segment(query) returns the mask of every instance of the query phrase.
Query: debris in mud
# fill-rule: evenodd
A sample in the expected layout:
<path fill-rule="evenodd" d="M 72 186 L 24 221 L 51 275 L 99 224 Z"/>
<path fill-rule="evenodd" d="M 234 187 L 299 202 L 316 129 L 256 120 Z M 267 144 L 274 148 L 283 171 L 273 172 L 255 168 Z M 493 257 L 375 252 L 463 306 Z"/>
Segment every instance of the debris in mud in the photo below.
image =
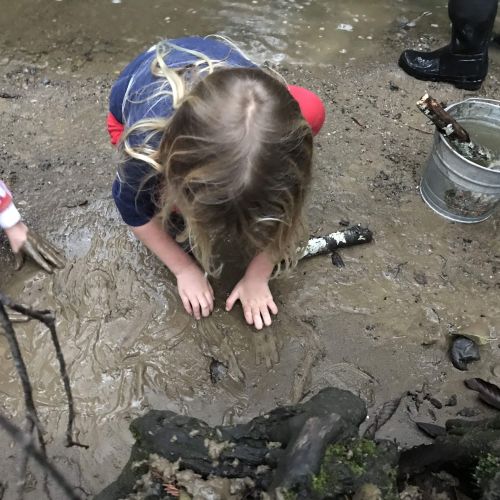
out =
<path fill-rule="evenodd" d="M 424 422 L 415 422 L 418 428 L 428 436 L 432 438 L 436 438 L 437 437 L 446 435 L 446 429 L 443 427 L 435 424 Z"/>
<path fill-rule="evenodd" d="M 418 16 L 412 20 L 408 21 L 407 19 L 403 18 L 400 20 L 400 27 L 404 29 L 410 29 L 416 27 L 417 23 L 424 17 L 432 15 L 432 12 L 428 11 L 424 11 Z"/>
<path fill-rule="evenodd" d="M 400 89 L 401 88 L 392 81 L 389 81 L 389 89 L 392 91 L 399 91 Z"/>
<path fill-rule="evenodd" d="M 5 92 L 0 92 L 0 98 L 5 99 L 18 99 L 21 97 L 20 95 L 12 94 Z"/>
<path fill-rule="evenodd" d="M 466 407 L 457 412 L 456 415 L 459 416 L 467 418 L 471 418 L 479 415 L 481 412 L 478 408 Z"/>
<path fill-rule="evenodd" d="M 212 358 L 209 368 L 210 375 L 210 379 L 213 384 L 217 384 L 219 382 L 224 379 L 228 372 L 228 368 L 226 365 L 214 358 Z"/>
<path fill-rule="evenodd" d="M 495 408 L 500 409 L 500 388 L 496 384 L 490 383 L 480 378 L 472 378 L 464 381 L 465 385 L 470 389 L 479 392 L 479 397 L 482 401 Z"/>
<path fill-rule="evenodd" d="M 341 268 L 345 268 L 345 264 L 339 252 L 335 251 L 331 253 L 331 257 L 332 263 L 335 267 Z"/>
<path fill-rule="evenodd" d="M 340 23 L 337 27 L 337 30 L 344 31 L 352 32 L 353 30 L 353 26 L 349 24 Z"/>
<path fill-rule="evenodd" d="M 314 237 L 310 238 L 305 249 L 300 250 L 301 254 L 300 258 L 307 258 L 331 252 L 339 248 L 343 248 L 359 244 L 368 243 L 372 241 L 373 237 L 372 231 L 359 225 L 355 225 L 343 230 L 331 233 L 323 237 Z"/>
<path fill-rule="evenodd" d="M 382 407 L 378 409 L 375 415 L 372 423 L 368 426 L 363 435 L 363 437 L 370 439 L 374 438 L 377 431 L 390 420 L 398 408 L 401 402 L 402 397 L 399 397 L 383 404 Z"/>
<path fill-rule="evenodd" d="M 453 338 L 450 350 L 450 354 L 453 365 L 458 369 L 463 371 L 468 369 L 467 366 L 470 362 L 476 361 L 481 359 L 480 356 L 479 348 L 474 341 L 464 336 L 458 335 Z"/>
<path fill-rule="evenodd" d="M 455 394 L 451 395 L 447 401 L 446 400 L 445 406 L 449 407 L 453 407 L 457 405 L 458 401 L 457 400 L 457 396 L 458 395 Z"/>

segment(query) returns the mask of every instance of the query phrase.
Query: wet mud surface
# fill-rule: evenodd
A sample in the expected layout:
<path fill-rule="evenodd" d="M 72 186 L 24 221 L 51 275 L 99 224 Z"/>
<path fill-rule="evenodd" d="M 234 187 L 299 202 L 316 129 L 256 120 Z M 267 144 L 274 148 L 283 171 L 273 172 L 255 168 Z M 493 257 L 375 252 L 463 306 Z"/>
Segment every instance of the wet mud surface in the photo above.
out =
<path fill-rule="evenodd" d="M 19 50 L 18 38 L 4 34 L 0 78 L 0 177 L 10 184 L 19 207 L 28 223 L 63 249 L 68 259 L 65 269 L 49 277 L 28 264 L 17 274 L 10 269 L 13 261 L 3 238 L 0 247 L 0 287 L 11 297 L 34 306 L 57 311 L 59 337 L 68 365 L 76 403 L 78 440 L 90 445 L 90 450 L 63 448 L 66 413 L 63 390 L 46 330 L 32 322 L 17 327 L 54 462 L 90 496 L 113 480 L 127 459 L 132 441 L 128 428 L 129 420 L 151 408 L 173 410 L 200 418 L 213 425 L 243 422 L 278 405 L 296 402 L 328 385 L 351 390 L 366 400 L 371 415 L 387 400 L 405 395 L 397 412 L 377 435 L 397 440 L 403 447 L 427 441 L 411 420 L 440 423 L 462 411 L 477 418 L 489 413 L 463 385 L 464 378 L 479 377 L 499 382 L 500 286 L 499 214 L 478 225 L 455 225 L 435 215 L 422 201 L 417 189 L 432 142 L 432 130 L 414 104 L 428 88 L 437 99 L 453 102 L 474 94 L 500 99 L 500 50 L 493 48 L 490 74 L 480 93 L 471 93 L 411 79 L 396 67 L 397 56 L 403 47 L 442 43 L 447 35 L 442 12 L 438 29 L 431 31 L 429 18 L 421 32 L 395 29 L 395 19 L 387 19 L 377 44 L 377 58 L 348 60 L 340 54 L 315 66 L 285 63 L 278 68 L 291 84 L 301 84 L 319 93 L 327 106 L 327 122 L 316 142 L 315 179 L 308 206 L 311 233 L 321 235 L 341 228 L 340 222 L 360 223 L 374 230 L 374 243 L 339 251 L 346 267 L 334 267 L 328 255 L 302 262 L 290 277 L 273 281 L 272 288 L 280 311 L 277 321 L 262 334 L 245 325 L 239 308 L 229 314 L 223 310 L 224 300 L 236 280 L 237 256 L 221 280 L 214 283 L 217 307 L 212 317 L 197 323 L 184 314 L 172 277 L 132 236 L 120 222 L 109 193 L 116 163 L 104 129 L 108 93 L 116 70 L 132 55 L 151 42 L 143 37 L 126 46 L 112 36 L 78 67 L 61 55 L 82 50 L 75 40 L 65 47 L 42 40 L 38 51 L 26 35 L 28 50 Z M 482 360 L 471 364 L 467 373 L 454 369 L 447 354 L 449 331 L 479 329 L 490 338 L 481 348 Z M 19 385 L 5 340 L 0 338 L 0 401 L 3 410 L 17 419 L 24 413 Z M 16 451 L 12 446 L 0 467 L 12 493 L 15 487 Z M 225 367 L 214 385 L 210 369 L 214 359 Z M 35 471 L 28 499 L 38 497 Z M 71 31 L 71 25 L 65 25 L 60 41 Z M 457 405 L 446 405 L 455 394 Z"/>

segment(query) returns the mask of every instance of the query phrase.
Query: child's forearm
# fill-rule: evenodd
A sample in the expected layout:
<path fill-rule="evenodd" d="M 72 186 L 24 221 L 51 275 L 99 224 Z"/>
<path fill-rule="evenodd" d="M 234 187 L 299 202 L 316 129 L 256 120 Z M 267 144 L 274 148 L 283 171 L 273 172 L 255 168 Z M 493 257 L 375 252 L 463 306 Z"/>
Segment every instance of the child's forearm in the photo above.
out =
<path fill-rule="evenodd" d="M 265 252 L 261 252 L 254 257 L 250 262 L 245 273 L 247 275 L 251 276 L 255 278 L 260 278 L 267 281 L 271 277 L 275 264 L 271 259 L 269 255 Z"/>
<path fill-rule="evenodd" d="M 6 185 L 0 180 L 0 228 L 5 229 L 9 229 L 19 223 L 21 219 L 20 215 L 15 206 L 12 199 L 12 196 Z"/>
<path fill-rule="evenodd" d="M 147 248 L 151 250 L 172 273 L 177 276 L 183 270 L 188 266 L 193 265 L 194 261 L 175 241 L 165 230 L 158 218 L 154 218 L 145 225 L 131 228 L 134 234 Z"/>

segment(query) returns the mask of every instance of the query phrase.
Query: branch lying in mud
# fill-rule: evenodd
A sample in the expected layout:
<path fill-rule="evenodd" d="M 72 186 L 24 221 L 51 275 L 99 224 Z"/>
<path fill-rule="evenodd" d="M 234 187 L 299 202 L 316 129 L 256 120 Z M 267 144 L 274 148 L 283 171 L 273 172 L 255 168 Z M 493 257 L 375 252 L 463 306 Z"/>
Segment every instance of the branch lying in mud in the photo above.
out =
<path fill-rule="evenodd" d="M 26 416 L 26 435 L 29 440 L 29 445 L 33 446 L 32 441 L 33 431 L 36 430 L 41 455 L 47 460 L 46 447 L 43 437 L 43 431 L 33 399 L 32 388 L 27 370 L 14 329 L 5 309 L 4 305 L 8 305 L 4 302 L 4 296 L 0 294 L 0 324 L 7 339 L 17 373 L 20 379 L 23 391 L 24 397 Z M 28 461 L 26 454 L 23 448 L 23 454 L 21 458 L 20 471 L 19 494 L 21 498 L 25 483 L 27 463 Z M 47 477 L 45 473 L 44 478 L 44 489 L 47 494 Z M 8 302 L 10 300 L 5 297 Z"/>
<path fill-rule="evenodd" d="M 440 133 L 447 137 L 450 142 L 454 145 L 458 152 L 467 158 L 473 161 L 480 161 L 491 162 L 493 155 L 488 149 L 472 141 L 469 134 L 441 105 L 438 101 L 430 96 L 426 93 L 417 103 L 419 110 L 427 116 L 434 124 Z"/>
<path fill-rule="evenodd" d="M 51 311 L 47 310 L 34 310 L 26 306 L 14 303 L 11 299 L 0 293 L 0 303 L 6 306 L 20 314 L 37 320 L 44 324 L 49 330 L 51 335 L 51 339 L 54 346 L 59 364 L 60 374 L 63 382 L 68 404 L 68 421 L 66 433 L 66 447 L 76 446 L 87 448 L 89 447 L 73 440 L 73 425 L 75 416 L 73 398 L 69 378 L 67 373 L 66 364 L 63 356 L 55 326 L 55 317 Z"/>
<path fill-rule="evenodd" d="M 73 490 L 73 489 L 64 476 L 48 461 L 45 453 L 37 450 L 34 446 L 31 440 L 26 440 L 26 436 L 24 432 L 7 419 L 4 415 L 0 414 L 0 426 L 23 448 L 24 452 L 33 458 L 44 470 L 48 471 L 54 480 L 68 496 L 69 499 L 74 500 L 80 500 L 80 498 Z"/>
<path fill-rule="evenodd" d="M 47 467 L 48 461 L 42 426 L 34 403 L 32 387 L 27 370 L 13 326 L 5 307 L 8 307 L 20 314 L 38 320 L 47 326 L 51 333 L 51 338 L 55 348 L 68 402 L 69 414 L 66 436 L 66 446 L 75 446 L 89 447 L 73 441 L 74 404 L 68 375 L 64 358 L 62 353 L 55 326 L 55 317 L 51 312 L 46 310 L 38 311 L 22 305 L 17 304 L 0 292 L 0 324 L 8 341 L 14 362 L 23 390 L 26 414 L 26 429 L 24 434 L 0 414 L 0 423 L 23 447 L 19 470 L 20 478 L 18 489 L 19 498 L 23 497 L 28 460 L 30 456 L 42 464 L 44 473 L 44 488 L 47 498 L 50 498 L 47 480 L 47 471 L 51 474 L 59 485 L 66 491 L 67 483 L 61 475 L 53 466 Z M 33 446 L 33 431 L 36 431 L 39 447 L 39 451 Z M 72 493 L 70 498 L 79 498 Z"/>
<path fill-rule="evenodd" d="M 368 228 L 364 228 L 359 225 L 355 225 L 343 230 L 331 233 L 322 237 L 314 237 L 310 238 L 305 249 L 301 249 L 301 259 L 332 252 L 337 249 L 360 244 L 371 242 L 373 238 L 373 234 Z"/>

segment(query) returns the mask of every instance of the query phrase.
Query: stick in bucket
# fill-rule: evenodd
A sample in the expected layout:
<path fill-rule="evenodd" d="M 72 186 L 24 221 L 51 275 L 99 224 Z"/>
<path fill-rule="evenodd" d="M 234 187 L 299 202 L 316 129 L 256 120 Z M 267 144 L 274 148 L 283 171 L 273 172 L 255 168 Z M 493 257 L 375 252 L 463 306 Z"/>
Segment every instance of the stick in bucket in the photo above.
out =
<path fill-rule="evenodd" d="M 439 132 L 445 136 L 459 153 L 466 158 L 474 162 L 488 167 L 492 163 L 494 156 L 489 149 L 472 141 L 469 134 L 441 105 L 437 100 L 425 93 L 423 97 L 417 102 L 417 106 L 434 124 Z"/>

